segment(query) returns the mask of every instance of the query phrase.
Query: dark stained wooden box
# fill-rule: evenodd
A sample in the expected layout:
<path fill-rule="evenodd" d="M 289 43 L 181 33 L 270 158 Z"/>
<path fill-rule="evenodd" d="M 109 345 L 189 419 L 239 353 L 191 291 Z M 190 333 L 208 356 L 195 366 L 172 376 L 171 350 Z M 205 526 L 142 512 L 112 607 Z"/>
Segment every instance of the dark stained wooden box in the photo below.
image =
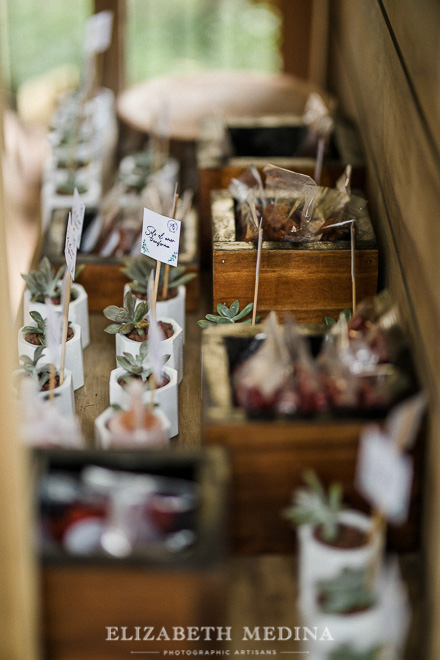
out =
<path fill-rule="evenodd" d="M 123 259 L 116 257 L 105 257 L 78 252 L 77 264 L 86 266 L 78 280 L 87 291 L 89 303 L 89 311 L 94 312 L 100 312 L 108 305 L 122 305 L 123 295 L 123 289 L 128 280 L 121 270 L 123 266 Z M 186 311 L 196 311 L 199 306 L 200 285 L 199 278 L 198 235 L 198 221 L 196 213 L 189 213 L 185 221 L 185 229 L 182 235 L 179 257 L 179 266 L 185 266 L 189 271 L 198 274 L 187 286 L 186 299 Z M 42 255 L 47 255 L 52 264 L 56 266 L 64 263 L 64 247 L 67 216 L 69 209 L 59 209 L 53 213 L 52 218 L 44 237 Z"/>
<path fill-rule="evenodd" d="M 78 471 L 85 465 L 92 464 L 132 472 L 186 478 L 199 483 L 201 499 L 195 528 L 197 539 L 193 547 L 183 552 L 160 554 L 156 551 L 148 555 L 122 559 L 101 556 L 89 557 L 71 556 L 64 552 L 46 552 L 41 558 L 41 625 L 45 660 L 109 660 L 129 657 L 132 652 L 152 652 L 163 655 L 164 649 L 199 649 L 203 647 L 202 641 L 135 641 L 123 641 L 122 627 L 127 626 L 126 637 L 135 636 L 134 626 L 154 626 L 156 637 L 164 626 L 171 635 L 174 626 L 220 626 L 224 624 L 224 609 L 228 582 L 226 558 L 227 543 L 226 528 L 228 481 L 228 465 L 223 451 L 217 447 L 194 450 L 175 450 L 162 452 L 56 451 L 38 450 L 38 474 L 49 471 Z M 108 641 L 108 626 L 118 626 L 119 640 Z M 216 642 L 205 642 L 209 649 L 216 648 Z"/>
<path fill-rule="evenodd" d="M 206 328 L 203 332 L 202 361 L 203 367 L 203 405 L 202 438 L 206 446 L 220 445 L 228 451 L 231 467 L 231 534 L 233 551 L 239 554 L 272 553 L 291 552 L 294 548 L 295 536 L 287 521 L 281 517 L 281 510 L 289 505 L 293 491 L 304 484 L 302 476 L 305 469 L 314 469 L 326 485 L 336 480 L 343 485 L 344 499 L 350 504 L 368 511 L 368 507 L 354 488 L 354 479 L 360 433 L 366 424 L 380 420 L 362 417 L 338 417 L 330 414 L 312 419 L 249 419 L 243 410 L 234 405 L 230 381 L 230 366 L 239 347 L 241 352 L 261 328 L 237 324 Z M 420 530 L 423 453 L 423 439 L 419 438 L 412 453 L 414 460 L 414 479 L 409 519 L 403 526 L 389 528 L 389 543 L 392 548 L 399 551 L 413 551 L 418 547 Z M 317 327 L 309 326 L 303 330 L 316 338 Z"/>
<path fill-rule="evenodd" d="M 227 189 L 233 177 L 238 178 L 252 163 L 262 173 L 263 168 L 268 162 L 281 167 L 313 177 L 316 163 L 314 157 L 294 156 L 298 148 L 297 140 L 301 138 L 300 131 L 301 123 L 298 117 L 280 116 L 274 117 L 245 117 L 239 119 L 225 118 L 225 131 L 229 141 L 229 151 L 226 151 L 223 142 L 216 132 L 207 128 L 201 135 L 197 144 L 198 204 L 202 252 L 211 250 L 212 236 L 211 191 L 216 190 Z M 352 187 L 362 189 L 365 185 L 365 163 L 356 128 L 349 121 L 338 118 L 335 122 L 329 153 L 324 160 L 320 184 L 324 186 L 333 187 L 347 165 L 352 164 Z M 290 147 L 290 154 L 286 156 L 286 149 Z"/>
<path fill-rule="evenodd" d="M 264 316 L 271 310 L 292 312 L 298 322 L 321 323 L 324 315 L 336 318 L 343 309 L 352 307 L 351 254 L 350 241 L 302 243 L 274 242 L 264 241 L 261 259 L 258 304 L 258 313 Z M 219 302 L 229 304 L 238 298 L 242 306 L 253 301 L 255 280 L 256 248 L 253 243 L 236 240 L 236 228 L 234 200 L 227 190 L 212 191 L 213 247 L 213 299 L 214 309 Z M 356 224 L 356 251 L 355 264 L 357 301 L 377 293 L 378 259 L 377 243 L 368 213 L 365 209 Z"/>

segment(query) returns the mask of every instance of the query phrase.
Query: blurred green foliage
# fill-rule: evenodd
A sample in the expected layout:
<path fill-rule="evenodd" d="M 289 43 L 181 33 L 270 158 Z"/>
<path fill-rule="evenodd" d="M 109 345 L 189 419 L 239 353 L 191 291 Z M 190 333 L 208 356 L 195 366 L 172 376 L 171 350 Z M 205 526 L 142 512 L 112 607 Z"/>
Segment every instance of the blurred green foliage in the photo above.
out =
<path fill-rule="evenodd" d="M 281 67 L 279 48 L 281 19 L 267 3 L 253 0 L 127 0 L 126 63 L 127 85 L 162 74 L 181 72 L 188 73 L 203 69 L 252 69 L 262 71 L 279 71 Z M 83 67 L 82 50 L 85 23 L 93 8 L 93 0 L 43 0 L 0 0 L 2 31 L 2 59 L 5 82 L 13 91 L 26 80 L 64 64 L 74 64 L 79 68 Z"/>

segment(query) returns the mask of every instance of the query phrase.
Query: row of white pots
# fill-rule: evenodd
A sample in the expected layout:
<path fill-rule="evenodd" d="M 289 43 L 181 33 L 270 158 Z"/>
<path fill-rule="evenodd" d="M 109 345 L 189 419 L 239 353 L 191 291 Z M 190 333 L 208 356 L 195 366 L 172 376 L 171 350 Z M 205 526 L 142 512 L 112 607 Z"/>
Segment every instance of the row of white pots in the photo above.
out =
<path fill-rule="evenodd" d="M 65 365 L 68 370 L 72 373 L 72 381 L 74 390 L 81 388 L 84 384 L 84 377 L 83 354 L 81 343 L 81 329 L 78 324 L 73 323 L 69 326 L 73 329 L 74 336 L 66 342 Z M 37 346 L 26 341 L 25 337 L 24 326 L 18 330 L 18 356 L 25 355 L 33 359 Z M 61 352 L 61 344 L 58 349 L 56 358 L 52 356 L 50 357 L 58 368 L 60 366 Z M 49 358 L 48 350 L 46 347 L 42 353 L 42 357 Z M 36 326 L 33 322 L 30 326 Z"/>
<path fill-rule="evenodd" d="M 82 348 L 86 348 L 90 342 L 89 314 L 88 309 L 88 296 L 83 286 L 74 282 L 71 287 L 72 299 L 69 305 L 68 319 L 73 323 L 77 323 L 81 328 L 81 342 Z M 31 325 L 34 322 L 29 314 L 30 311 L 38 311 L 43 318 L 47 318 L 47 307 L 44 303 L 32 302 L 30 292 L 27 288 L 24 293 L 23 304 L 23 325 Z M 54 313 L 62 313 L 61 305 L 53 305 Z"/>

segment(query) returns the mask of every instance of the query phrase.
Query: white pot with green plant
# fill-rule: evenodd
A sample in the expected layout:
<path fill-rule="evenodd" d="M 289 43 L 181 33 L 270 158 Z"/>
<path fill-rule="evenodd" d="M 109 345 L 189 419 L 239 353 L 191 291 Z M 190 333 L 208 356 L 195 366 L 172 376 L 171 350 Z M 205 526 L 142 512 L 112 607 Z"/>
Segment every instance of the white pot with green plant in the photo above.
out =
<path fill-rule="evenodd" d="M 126 408 L 122 408 L 114 406 L 108 408 L 95 419 L 95 438 L 98 446 L 104 449 L 117 448 L 138 449 L 151 449 L 164 448 L 168 446 L 171 432 L 170 422 L 162 410 L 152 404 L 145 405 L 143 400 L 144 390 L 143 384 L 133 379 L 129 386 L 129 402 Z"/>
<path fill-rule="evenodd" d="M 125 353 L 121 356 L 117 355 L 117 360 L 120 366 L 111 371 L 109 385 L 109 395 L 110 405 L 127 406 L 129 402 L 128 385 L 134 379 L 138 379 L 143 385 L 143 402 L 147 405 L 153 402 L 157 404 L 158 409 L 163 411 L 170 422 L 170 437 L 175 437 L 178 433 L 178 375 L 176 370 L 164 364 L 162 371 L 162 377 L 161 382 L 153 387 L 152 378 L 152 370 L 148 362 L 148 349 L 147 342 L 142 342 L 139 355 Z"/>
<path fill-rule="evenodd" d="M 55 313 L 62 313 L 61 302 L 62 279 L 65 271 L 65 264 L 56 272 L 46 256 L 41 259 L 39 270 L 30 270 L 28 274 L 21 274 L 26 283 L 23 302 L 23 324 L 27 325 L 31 323 L 30 311 L 37 311 L 45 319 L 48 315 L 46 302 L 47 298 L 53 303 Z M 71 285 L 71 299 L 69 305 L 68 319 L 72 322 L 81 326 L 81 338 L 82 348 L 88 347 L 90 340 L 89 317 L 88 304 L 88 296 L 83 286 L 75 282 Z M 76 276 L 80 272 L 78 268 Z"/>
<path fill-rule="evenodd" d="M 196 277 L 195 273 L 188 273 L 184 267 L 171 267 L 168 271 L 168 278 L 167 297 L 163 300 L 166 267 L 162 266 L 160 272 L 156 310 L 158 317 L 170 317 L 176 320 L 181 327 L 185 336 L 185 322 L 186 312 L 185 308 L 186 298 L 186 284 Z M 143 254 L 126 260 L 122 271 L 130 281 L 124 288 L 124 295 L 129 290 L 136 296 L 137 301 L 148 300 L 148 283 L 151 271 L 156 267 L 155 262 Z"/>
<path fill-rule="evenodd" d="M 148 337 L 149 321 L 147 317 L 148 311 L 148 303 L 142 300 L 140 304 L 136 304 L 135 296 L 128 291 L 124 298 L 124 304 L 123 308 L 112 305 L 105 308 L 103 312 L 106 318 L 114 322 L 105 329 L 106 333 L 115 334 L 116 346 L 116 355 L 127 353 L 134 355 L 139 355 L 141 345 Z M 181 382 L 183 375 L 183 331 L 179 324 L 172 318 L 163 317 L 156 320 L 166 337 L 163 341 L 163 354 L 170 356 L 168 366 L 176 370 L 178 374 L 178 381 Z"/>
<path fill-rule="evenodd" d="M 46 320 L 41 316 L 39 312 L 31 311 L 30 313 L 33 323 L 29 325 L 21 327 L 18 332 L 18 355 L 27 355 L 32 359 L 36 346 L 43 346 L 42 357 L 48 357 L 48 351 L 46 347 Z M 78 389 L 84 385 L 83 353 L 81 343 L 81 329 L 79 325 L 75 323 L 69 323 L 65 352 L 65 367 L 72 372 L 73 388 L 74 390 Z M 58 357 L 56 361 L 58 367 L 61 356 L 61 343 L 57 348 Z"/>
<path fill-rule="evenodd" d="M 23 377 L 29 377 L 33 379 L 39 390 L 38 397 L 43 401 L 52 400 L 59 412 L 67 416 L 73 416 L 75 413 L 75 407 L 73 387 L 72 374 L 69 369 L 64 369 L 64 375 L 63 382 L 60 384 L 60 373 L 55 369 L 55 387 L 52 394 L 49 390 L 50 384 L 50 364 L 44 362 L 40 362 L 43 350 L 43 346 L 36 347 L 32 358 L 27 355 L 20 355 L 19 360 L 20 368 L 14 372 L 13 376 L 18 392 L 20 391 L 20 379 Z"/>
<path fill-rule="evenodd" d="M 386 637 L 384 622 L 387 615 L 382 605 L 379 590 L 369 584 L 368 572 L 361 568 L 345 568 L 333 577 L 318 581 L 316 588 L 316 600 L 311 604 L 305 604 L 300 601 L 300 614 L 304 628 L 312 630 L 316 628 L 320 633 L 317 639 L 310 638 L 305 647 L 311 660 L 377 660 L 381 658 L 397 658 L 391 650 Z"/>
<path fill-rule="evenodd" d="M 371 570 L 377 565 L 382 545 L 379 536 L 371 533 L 373 525 L 372 518 L 356 510 L 343 510 L 342 499 L 342 490 L 339 484 L 331 484 L 327 493 L 314 471 L 309 471 L 303 476 L 309 488 L 300 488 L 294 493 L 292 505 L 283 511 L 283 515 L 296 526 L 299 544 L 299 582 L 300 597 L 304 602 L 315 599 L 315 586 L 318 581 L 332 578 L 346 568 Z"/>

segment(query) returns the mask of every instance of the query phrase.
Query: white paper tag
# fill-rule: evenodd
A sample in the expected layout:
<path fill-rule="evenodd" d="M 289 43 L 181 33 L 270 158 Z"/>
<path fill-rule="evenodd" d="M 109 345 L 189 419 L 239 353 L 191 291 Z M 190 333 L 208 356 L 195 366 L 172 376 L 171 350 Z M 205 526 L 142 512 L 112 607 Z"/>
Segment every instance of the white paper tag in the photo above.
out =
<path fill-rule="evenodd" d="M 356 476 L 356 486 L 360 493 L 369 501 L 372 506 L 383 513 L 387 519 L 396 524 L 404 522 L 407 516 L 412 482 L 413 466 L 411 458 L 407 455 L 400 453 L 387 434 L 382 432 L 378 426 L 371 426 L 366 428 L 361 437 L 358 458 Z"/>
<path fill-rule="evenodd" d="M 141 253 L 163 263 L 173 266 L 177 266 L 178 260 L 179 247 L 181 227 L 181 221 L 164 216 L 148 209 L 144 208 L 141 248 Z"/>
<path fill-rule="evenodd" d="M 78 250 L 81 240 L 85 211 L 85 205 L 80 196 L 76 187 L 75 186 L 73 198 L 72 213 L 72 223 L 73 229 L 76 234 L 77 244 Z"/>
<path fill-rule="evenodd" d="M 387 416 L 386 422 L 387 430 L 393 441 L 393 443 L 401 449 L 411 449 L 415 442 L 422 417 L 426 408 L 426 395 L 422 392 L 405 400 L 393 408 Z"/>
<path fill-rule="evenodd" d="M 87 21 L 85 28 L 85 34 L 84 49 L 87 54 L 101 53 L 108 49 L 111 41 L 113 18 L 113 11 L 103 11 L 92 15 Z"/>
<path fill-rule="evenodd" d="M 64 254 L 68 270 L 71 274 L 72 280 L 74 280 L 76 267 L 77 247 L 77 236 L 75 231 L 73 227 L 72 219 L 72 215 L 69 211 L 66 233 L 65 248 Z"/>

